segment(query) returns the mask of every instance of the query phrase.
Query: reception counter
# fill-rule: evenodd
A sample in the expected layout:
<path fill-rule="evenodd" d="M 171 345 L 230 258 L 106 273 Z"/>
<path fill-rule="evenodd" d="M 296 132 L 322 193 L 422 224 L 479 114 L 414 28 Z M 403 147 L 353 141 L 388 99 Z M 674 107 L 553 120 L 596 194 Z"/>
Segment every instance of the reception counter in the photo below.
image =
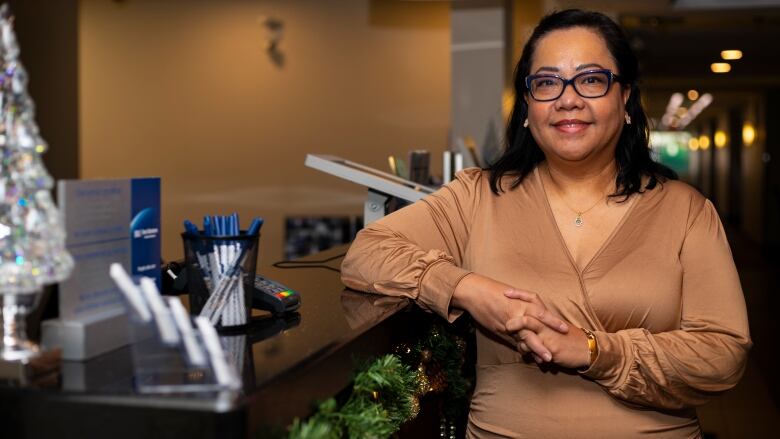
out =
<path fill-rule="evenodd" d="M 312 412 L 313 403 L 338 394 L 348 387 L 357 361 L 390 352 L 399 341 L 413 336 L 420 326 L 422 313 L 407 301 L 344 290 L 337 272 L 323 268 L 278 269 L 260 266 L 259 272 L 288 286 L 302 294 L 302 305 L 299 312 L 282 318 L 275 318 L 261 311 L 256 311 L 251 328 L 243 333 L 224 336 L 222 341 L 238 366 L 244 382 L 242 391 L 167 395 L 137 393 L 133 387 L 132 348 L 124 347 L 84 362 L 63 362 L 59 380 L 28 387 L 0 387 L 0 437 L 46 438 L 87 437 L 138 438 L 166 437 L 189 438 L 228 438 L 263 437 L 283 430 L 297 417 L 304 418 Z M 347 248 L 343 246 L 303 259 L 318 260 L 342 254 Z M 327 264 L 338 270 L 341 258 Z"/>

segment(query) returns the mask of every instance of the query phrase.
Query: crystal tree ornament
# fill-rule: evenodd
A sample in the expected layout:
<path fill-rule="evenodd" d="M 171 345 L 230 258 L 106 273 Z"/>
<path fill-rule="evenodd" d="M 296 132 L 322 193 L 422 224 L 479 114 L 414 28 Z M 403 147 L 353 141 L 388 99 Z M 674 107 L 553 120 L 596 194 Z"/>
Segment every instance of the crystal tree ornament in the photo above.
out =
<path fill-rule="evenodd" d="M 27 74 L 19 60 L 19 49 L 13 29 L 13 21 L 7 3 L 0 6 L 0 135 L 0 154 L 2 158 L 0 165 L 0 205 L 0 300 L 2 304 L 3 337 L 0 346 L 0 358 L 12 361 L 30 359 L 38 354 L 40 348 L 26 338 L 25 317 L 36 306 L 43 286 L 64 280 L 73 268 L 73 262 L 65 247 L 65 236 L 62 218 L 51 197 L 53 180 L 43 165 L 40 155 L 48 149 L 40 135 L 34 117 L 34 105 L 27 91 Z"/>

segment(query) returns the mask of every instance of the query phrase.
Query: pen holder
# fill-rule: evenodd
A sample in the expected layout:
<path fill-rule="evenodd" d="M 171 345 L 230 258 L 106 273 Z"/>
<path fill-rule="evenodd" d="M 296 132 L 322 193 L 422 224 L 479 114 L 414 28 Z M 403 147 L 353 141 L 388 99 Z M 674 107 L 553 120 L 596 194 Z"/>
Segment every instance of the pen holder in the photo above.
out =
<path fill-rule="evenodd" d="M 259 234 L 227 236 L 206 236 L 184 232 L 182 236 L 184 247 L 187 282 L 191 314 L 206 317 L 220 330 L 241 329 L 247 325 L 251 318 L 252 298 L 258 251 Z"/>

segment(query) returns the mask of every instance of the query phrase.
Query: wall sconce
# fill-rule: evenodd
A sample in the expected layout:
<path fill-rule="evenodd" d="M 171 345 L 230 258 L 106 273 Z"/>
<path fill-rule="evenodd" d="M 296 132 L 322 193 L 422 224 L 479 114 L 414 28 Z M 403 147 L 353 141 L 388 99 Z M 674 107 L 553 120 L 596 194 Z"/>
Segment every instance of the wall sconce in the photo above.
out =
<path fill-rule="evenodd" d="M 272 17 L 265 16 L 261 16 L 257 19 L 266 30 L 266 37 L 264 43 L 264 48 L 271 58 L 274 63 L 278 66 L 282 66 L 284 62 L 284 54 L 280 51 L 279 46 L 283 36 L 284 23 L 280 20 Z"/>
<path fill-rule="evenodd" d="M 715 132 L 714 137 L 714 141 L 716 148 L 720 149 L 725 147 L 727 142 L 727 137 L 726 133 L 720 130 L 719 130 Z"/>
<path fill-rule="evenodd" d="M 743 126 L 742 131 L 742 137 L 743 143 L 745 147 L 750 147 L 754 143 L 756 136 L 755 128 L 753 126 L 750 122 L 746 122 Z"/>
<path fill-rule="evenodd" d="M 706 135 L 701 135 L 700 137 L 699 135 L 699 140 L 698 145 L 699 143 L 699 148 L 703 150 L 707 150 L 709 148 L 710 144 L 710 140 L 708 136 Z"/>

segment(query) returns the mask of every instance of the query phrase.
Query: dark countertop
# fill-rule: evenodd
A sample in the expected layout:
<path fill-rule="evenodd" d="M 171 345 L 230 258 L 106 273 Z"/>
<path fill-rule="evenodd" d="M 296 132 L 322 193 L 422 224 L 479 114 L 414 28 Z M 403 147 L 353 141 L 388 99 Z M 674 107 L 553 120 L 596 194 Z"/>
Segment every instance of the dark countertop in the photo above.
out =
<path fill-rule="evenodd" d="M 256 436 L 269 428 L 283 429 L 297 417 L 304 417 L 311 413 L 312 402 L 323 400 L 345 389 L 350 382 L 356 362 L 390 352 L 395 341 L 414 332 L 421 311 L 410 310 L 409 301 L 355 292 L 344 288 L 336 271 L 319 268 L 280 269 L 260 266 L 259 273 L 284 284 L 301 294 L 302 304 L 299 313 L 283 319 L 273 317 L 262 311 L 255 311 L 253 326 L 244 333 L 225 335 L 222 342 L 241 366 L 244 388 L 238 392 L 216 392 L 170 395 L 148 395 L 136 393 L 133 386 L 132 349 L 128 346 L 83 362 L 63 362 L 61 379 L 51 387 L 0 387 L 0 431 L 10 432 L 12 437 L 91 437 L 104 434 L 119 437 L 238 437 Z M 345 245 L 301 260 L 320 260 L 346 252 Z M 327 263 L 338 270 L 341 258 Z"/>

